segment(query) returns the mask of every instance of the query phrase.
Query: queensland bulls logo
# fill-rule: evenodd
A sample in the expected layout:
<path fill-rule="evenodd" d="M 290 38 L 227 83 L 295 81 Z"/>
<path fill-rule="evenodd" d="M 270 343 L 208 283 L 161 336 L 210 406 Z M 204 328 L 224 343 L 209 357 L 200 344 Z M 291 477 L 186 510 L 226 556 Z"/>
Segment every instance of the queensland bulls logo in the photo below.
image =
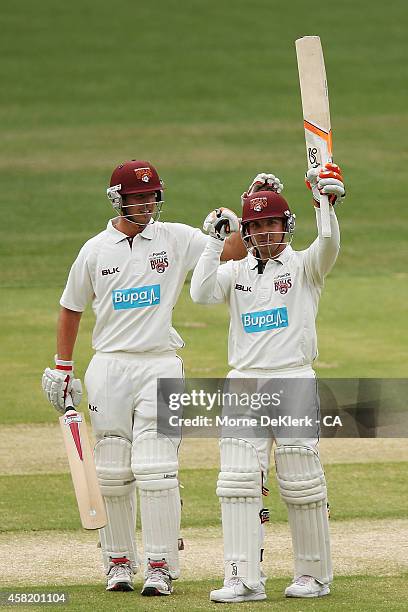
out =
<path fill-rule="evenodd" d="M 152 270 L 156 270 L 159 274 L 164 273 L 169 264 L 167 255 L 166 250 L 158 253 L 152 253 L 149 257 L 150 264 Z"/>
<path fill-rule="evenodd" d="M 144 168 L 138 168 L 134 169 L 134 171 L 138 180 L 142 180 L 144 182 L 149 182 L 153 175 L 152 170 L 148 167 Z"/>
<path fill-rule="evenodd" d="M 292 285 L 292 280 L 289 273 L 277 277 L 274 281 L 274 290 L 280 293 L 281 294 L 286 294 L 291 289 Z"/>
<path fill-rule="evenodd" d="M 261 212 L 263 208 L 267 208 L 267 198 L 265 197 L 260 197 L 256 198 L 253 198 L 250 203 L 250 208 L 257 212 Z"/>

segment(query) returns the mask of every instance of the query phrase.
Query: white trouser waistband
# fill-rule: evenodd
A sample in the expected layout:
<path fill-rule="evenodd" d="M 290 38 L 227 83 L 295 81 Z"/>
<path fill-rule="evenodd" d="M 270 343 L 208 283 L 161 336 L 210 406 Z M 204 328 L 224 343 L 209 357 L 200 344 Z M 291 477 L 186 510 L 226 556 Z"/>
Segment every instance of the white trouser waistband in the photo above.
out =
<path fill-rule="evenodd" d="M 315 377 L 315 373 L 311 365 L 306 365 L 293 368 L 268 370 L 266 369 L 233 369 L 228 373 L 228 377 L 237 377 L 241 376 L 247 378 L 269 378 L 300 377 L 313 378 Z"/>
<path fill-rule="evenodd" d="M 175 350 L 172 351 L 158 352 L 146 352 L 134 353 L 122 351 L 109 352 L 97 351 L 95 353 L 96 356 L 108 359 L 118 359 L 130 361 L 141 362 L 145 362 L 148 360 L 155 360 L 163 358 L 172 358 L 178 356 Z"/>

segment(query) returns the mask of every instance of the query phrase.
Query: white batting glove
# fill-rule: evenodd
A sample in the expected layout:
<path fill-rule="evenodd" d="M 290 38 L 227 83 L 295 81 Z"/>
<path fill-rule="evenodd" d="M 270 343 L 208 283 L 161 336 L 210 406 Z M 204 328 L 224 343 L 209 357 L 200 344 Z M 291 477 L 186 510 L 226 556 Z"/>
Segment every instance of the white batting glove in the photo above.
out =
<path fill-rule="evenodd" d="M 280 179 L 274 175 L 269 173 L 259 173 L 253 180 L 250 186 L 247 191 L 247 194 L 250 195 L 258 191 L 263 190 L 269 190 L 273 191 L 277 193 L 281 193 L 284 186 Z"/>
<path fill-rule="evenodd" d="M 312 192 L 313 198 L 317 207 L 320 207 L 320 194 L 328 195 L 329 203 L 333 205 L 343 200 L 346 194 L 342 173 L 340 168 L 337 164 L 331 163 L 327 163 L 324 167 L 310 168 L 306 174 L 305 181 L 307 186 Z"/>
<path fill-rule="evenodd" d="M 228 208 L 218 208 L 207 215 L 203 225 L 203 230 L 211 236 L 219 240 L 223 241 L 232 233 L 239 231 L 239 220 L 236 214 Z"/>
<path fill-rule="evenodd" d="M 42 387 L 46 397 L 58 412 L 64 414 L 67 395 L 70 393 L 74 407 L 78 406 L 82 397 L 82 387 L 80 379 L 74 378 L 74 373 L 73 369 L 74 361 L 69 361 L 59 360 L 55 355 L 55 361 L 56 365 L 55 369 L 46 368 L 42 377 Z"/>

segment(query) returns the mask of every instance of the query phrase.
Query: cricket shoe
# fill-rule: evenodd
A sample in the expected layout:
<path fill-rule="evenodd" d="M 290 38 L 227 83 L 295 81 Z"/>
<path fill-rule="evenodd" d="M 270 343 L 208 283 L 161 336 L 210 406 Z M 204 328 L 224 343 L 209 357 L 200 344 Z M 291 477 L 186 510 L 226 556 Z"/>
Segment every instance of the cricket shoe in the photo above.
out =
<path fill-rule="evenodd" d="M 237 603 L 241 602 L 262 600 L 266 599 L 265 586 L 266 577 L 262 576 L 260 585 L 254 589 L 250 589 L 244 584 L 240 578 L 236 577 L 229 578 L 224 580 L 224 586 L 219 589 L 211 591 L 210 596 L 210 600 L 214 602 L 225 603 Z"/>
<path fill-rule="evenodd" d="M 165 560 L 159 561 L 149 560 L 147 567 L 147 575 L 141 594 L 145 596 L 156 596 L 169 595 L 173 592 L 172 581 L 170 575 L 168 566 Z"/>
<path fill-rule="evenodd" d="M 324 596 L 330 594 L 330 589 L 328 585 L 319 583 L 313 576 L 303 575 L 293 581 L 292 584 L 285 589 L 285 597 L 291 597 L 308 598 Z"/>
<path fill-rule="evenodd" d="M 107 584 L 106 591 L 133 591 L 134 589 L 132 582 L 133 573 L 128 562 L 118 562 L 117 560 L 113 560 L 113 564 L 108 573 L 107 578 Z"/>

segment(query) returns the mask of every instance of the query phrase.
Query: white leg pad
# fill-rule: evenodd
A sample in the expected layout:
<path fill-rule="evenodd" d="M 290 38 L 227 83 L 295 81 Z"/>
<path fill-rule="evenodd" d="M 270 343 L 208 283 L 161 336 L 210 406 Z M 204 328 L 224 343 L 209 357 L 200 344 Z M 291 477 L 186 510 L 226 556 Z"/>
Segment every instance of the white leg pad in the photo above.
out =
<path fill-rule="evenodd" d="M 259 586 L 261 577 L 260 558 L 263 536 L 263 531 L 260 520 L 260 511 L 262 507 L 262 493 L 261 470 L 257 452 L 254 446 L 244 440 L 229 438 L 225 438 L 220 441 L 221 461 L 221 471 L 218 479 L 216 491 L 221 503 L 224 544 L 224 562 L 226 578 L 236 576 L 240 578 L 248 588 L 254 589 Z"/>
<path fill-rule="evenodd" d="M 318 454 L 312 448 L 301 446 L 284 446 L 275 448 L 275 457 L 277 477 L 281 495 L 287 506 L 290 529 L 291 529 L 295 564 L 295 578 L 304 575 L 310 575 L 323 584 L 327 584 L 333 580 L 330 546 L 330 541 L 327 508 L 327 493 L 325 477 Z"/>
<path fill-rule="evenodd" d="M 153 431 L 146 431 L 134 439 L 132 451 L 132 468 L 140 494 L 140 505 L 144 551 L 145 569 L 149 560 L 160 561 L 164 559 L 168 565 L 171 577 L 175 579 L 180 576 L 178 542 L 180 526 L 181 505 L 178 478 L 178 462 L 176 445 L 172 440 Z"/>
<path fill-rule="evenodd" d="M 125 558 L 129 560 L 132 571 L 136 573 L 138 565 L 138 559 L 136 546 L 135 529 L 136 509 L 135 482 L 131 467 L 131 444 L 128 440 L 117 437 L 105 437 L 98 442 L 95 447 L 95 461 L 98 478 L 105 504 L 108 522 L 106 527 L 99 530 L 104 567 L 107 574 L 112 565 L 112 559 Z"/>

